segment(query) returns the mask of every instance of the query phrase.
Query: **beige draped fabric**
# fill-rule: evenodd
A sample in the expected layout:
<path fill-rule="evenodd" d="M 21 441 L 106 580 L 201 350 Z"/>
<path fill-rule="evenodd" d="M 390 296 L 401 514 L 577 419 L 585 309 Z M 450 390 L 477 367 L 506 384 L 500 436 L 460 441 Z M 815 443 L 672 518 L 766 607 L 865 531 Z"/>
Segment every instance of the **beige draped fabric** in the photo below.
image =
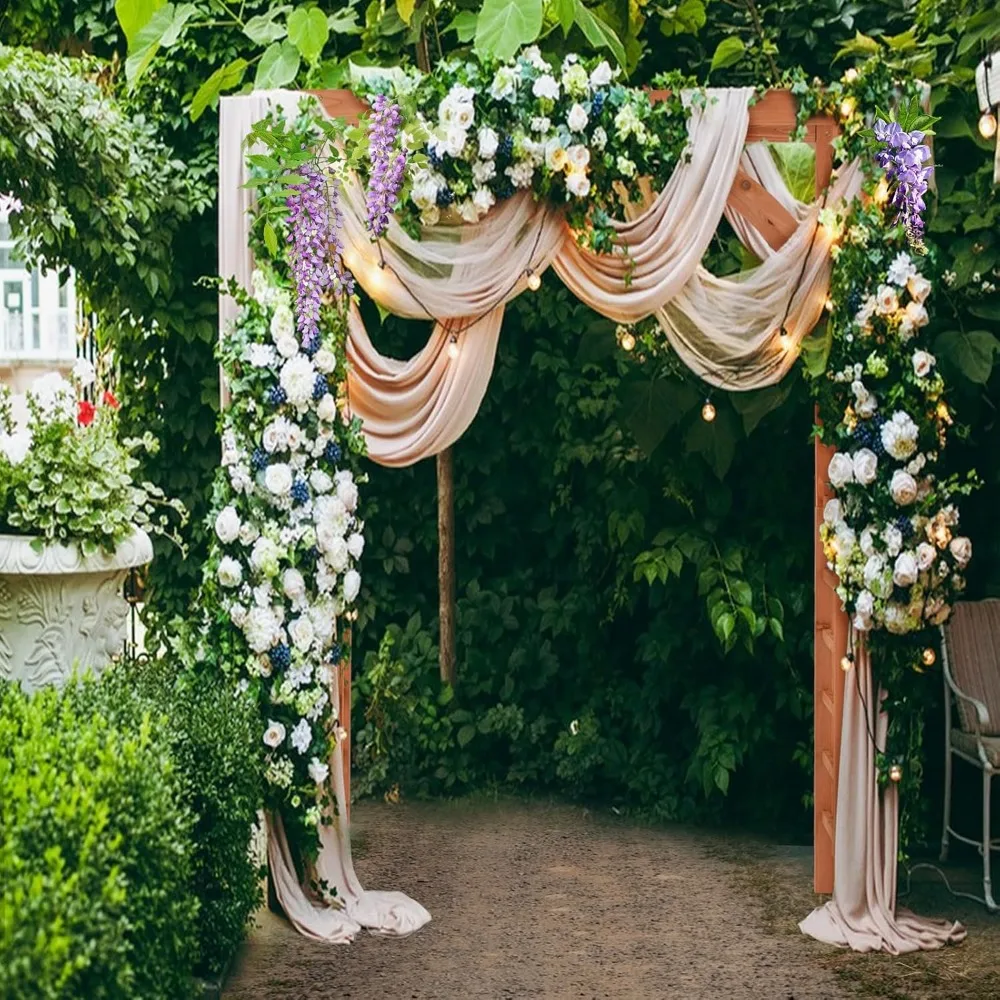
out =
<path fill-rule="evenodd" d="M 821 941 L 862 952 L 885 951 L 896 955 L 914 951 L 935 949 L 963 940 L 967 931 L 959 924 L 927 919 L 896 907 L 898 834 L 898 789 L 892 784 L 882 792 L 877 783 L 872 733 L 884 748 L 888 719 L 875 700 L 868 653 L 863 647 L 857 650 L 854 671 L 846 678 L 836 820 L 834 892 L 832 900 L 814 911 L 799 924 L 803 932 Z"/>

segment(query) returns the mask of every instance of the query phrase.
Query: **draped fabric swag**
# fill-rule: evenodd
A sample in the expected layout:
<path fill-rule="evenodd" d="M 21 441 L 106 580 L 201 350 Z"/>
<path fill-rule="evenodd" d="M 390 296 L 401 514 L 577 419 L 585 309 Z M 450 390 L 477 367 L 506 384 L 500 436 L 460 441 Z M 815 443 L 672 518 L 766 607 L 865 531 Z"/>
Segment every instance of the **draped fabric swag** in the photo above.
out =
<path fill-rule="evenodd" d="M 414 241 L 394 220 L 378 246 L 368 238 L 362 185 L 352 178 L 341 191 L 346 262 L 367 294 L 391 314 L 433 321 L 425 348 L 408 361 L 384 357 L 371 342 L 356 306 L 349 313 L 349 404 L 362 420 L 370 458 L 385 466 L 406 466 L 444 450 L 462 435 L 478 412 L 492 372 L 505 304 L 526 289 L 529 276 L 551 268 L 582 302 L 615 322 L 632 323 L 654 315 L 673 349 L 704 380 L 726 390 L 748 391 L 779 382 L 795 361 L 800 343 L 818 321 L 826 299 L 830 270 L 830 236 L 818 222 L 819 208 L 851 201 L 861 190 L 860 165 L 844 166 L 820 201 L 808 206 L 793 199 L 764 144 L 745 147 L 751 88 L 709 89 L 705 106 L 693 107 L 689 122 L 690 160 L 677 166 L 662 192 L 643 189 L 643 200 L 629 206 L 627 221 L 615 224 L 621 252 L 599 256 L 581 247 L 558 209 L 523 192 L 498 205 L 480 223 L 429 227 Z M 894 789 L 879 795 L 864 705 L 872 706 L 867 657 L 857 663 L 868 692 L 846 694 L 837 816 L 835 899 L 802 922 L 802 931 L 822 940 L 863 950 L 904 951 L 936 947 L 961 938 L 963 930 L 895 911 L 898 801 Z M 399 893 L 364 893 L 353 871 L 347 829 L 339 745 L 330 762 L 339 814 L 325 831 L 317 873 L 337 888 L 343 907 L 332 910 L 316 902 L 300 884 L 277 816 L 268 817 L 270 863 L 278 898 L 294 925 L 305 935 L 335 942 L 350 940 L 361 925 L 384 934 L 408 934 L 431 918 L 419 904 Z M 250 191 L 245 188 L 244 136 L 273 107 L 293 114 L 304 95 L 284 90 L 222 98 L 220 132 L 220 273 L 248 287 L 253 264 L 248 245 Z M 778 251 L 726 202 L 741 163 L 798 221 L 798 227 Z M 722 279 L 704 269 L 700 262 L 724 214 L 745 246 L 763 260 L 759 268 Z M 222 332 L 236 318 L 235 302 L 223 295 L 219 306 Z"/>

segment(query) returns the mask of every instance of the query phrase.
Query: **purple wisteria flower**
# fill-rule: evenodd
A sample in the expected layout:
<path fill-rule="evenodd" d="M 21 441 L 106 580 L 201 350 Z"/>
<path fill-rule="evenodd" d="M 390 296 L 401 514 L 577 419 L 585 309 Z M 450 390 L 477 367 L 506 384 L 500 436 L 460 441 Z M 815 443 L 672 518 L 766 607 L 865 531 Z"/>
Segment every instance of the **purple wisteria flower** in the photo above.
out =
<path fill-rule="evenodd" d="M 353 278 L 343 265 L 341 231 L 343 219 L 339 206 L 337 182 L 333 181 L 329 184 L 320 168 L 314 164 L 309 164 L 298 170 L 304 179 L 287 198 L 291 268 L 296 287 L 296 322 L 303 349 L 310 355 L 318 349 L 320 340 L 319 329 L 320 308 L 324 295 L 329 291 L 351 294 L 353 290 Z"/>
<path fill-rule="evenodd" d="M 394 150 L 402 119 L 399 105 L 390 102 L 384 94 L 378 94 L 372 102 L 373 113 L 368 127 L 369 137 L 369 157 L 371 164 L 371 174 L 366 198 L 367 216 L 367 225 L 373 237 L 377 238 L 383 235 L 388 225 L 389 217 L 394 209 L 402 186 L 407 156 L 406 149 Z"/>
<path fill-rule="evenodd" d="M 874 123 L 875 139 L 886 145 L 875 154 L 876 162 L 887 171 L 887 181 L 896 187 L 891 202 L 897 209 L 896 221 L 904 225 L 910 242 L 917 247 L 921 247 L 924 227 L 922 213 L 926 207 L 923 198 L 928 188 L 928 180 L 932 167 L 924 164 L 930 159 L 930 148 L 924 143 L 925 133 L 919 130 L 907 132 L 897 123 L 879 120 Z"/>

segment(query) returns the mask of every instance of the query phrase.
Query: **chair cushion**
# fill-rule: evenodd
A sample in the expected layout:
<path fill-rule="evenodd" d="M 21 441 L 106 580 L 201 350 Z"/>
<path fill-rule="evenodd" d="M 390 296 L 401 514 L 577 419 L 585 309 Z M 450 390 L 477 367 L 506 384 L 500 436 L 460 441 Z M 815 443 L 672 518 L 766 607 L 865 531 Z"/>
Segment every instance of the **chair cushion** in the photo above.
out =
<path fill-rule="evenodd" d="M 945 631 L 948 649 L 950 670 L 958 688 L 986 705 L 989 715 L 989 724 L 982 726 L 983 735 L 1000 736 L 1000 598 L 974 602 L 960 602 L 956 604 Z M 961 727 L 967 733 L 976 731 L 976 708 L 959 698 L 956 698 Z"/>
<path fill-rule="evenodd" d="M 975 759 L 979 759 L 977 740 L 975 734 L 966 733 L 956 729 L 951 729 L 952 744 L 954 748 Z M 1000 737 L 983 737 L 982 742 L 987 757 L 992 767 L 1000 770 Z"/>

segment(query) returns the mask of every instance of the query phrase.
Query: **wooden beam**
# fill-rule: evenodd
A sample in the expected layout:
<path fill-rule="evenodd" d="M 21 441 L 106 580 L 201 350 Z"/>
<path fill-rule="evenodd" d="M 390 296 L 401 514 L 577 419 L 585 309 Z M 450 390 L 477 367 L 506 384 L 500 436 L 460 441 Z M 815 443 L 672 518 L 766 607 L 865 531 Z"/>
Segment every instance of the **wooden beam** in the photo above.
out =
<path fill-rule="evenodd" d="M 352 629 L 349 625 L 342 633 L 342 658 L 338 668 L 338 675 L 336 680 L 338 693 L 338 724 L 344 731 L 341 750 L 342 758 L 346 819 L 349 823 L 351 806 L 351 728 L 352 680 Z"/>
<path fill-rule="evenodd" d="M 452 448 L 448 447 L 436 456 L 438 512 L 439 560 L 439 656 L 440 678 L 442 682 L 452 685 L 456 683 L 456 616 L 455 528 L 453 462 Z"/>
<path fill-rule="evenodd" d="M 773 249 L 778 250 L 796 230 L 798 223 L 788 210 L 758 182 L 754 179 L 741 167 L 738 171 L 727 200 L 728 205 L 759 232 Z"/>

